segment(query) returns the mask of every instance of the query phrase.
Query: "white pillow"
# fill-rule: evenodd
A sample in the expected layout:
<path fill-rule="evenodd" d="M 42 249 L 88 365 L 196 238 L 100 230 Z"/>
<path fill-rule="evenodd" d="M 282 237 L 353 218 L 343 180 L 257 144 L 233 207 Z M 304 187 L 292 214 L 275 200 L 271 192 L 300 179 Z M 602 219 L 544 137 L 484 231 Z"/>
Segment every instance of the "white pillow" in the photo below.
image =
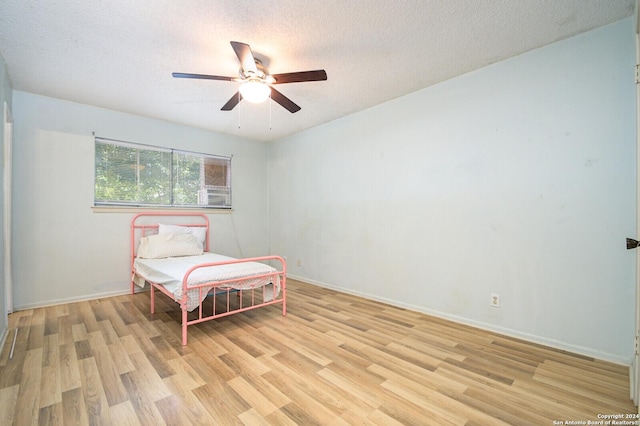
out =
<path fill-rule="evenodd" d="M 207 227 L 191 227 L 174 225 L 164 224 L 159 224 L 158 233 L 161 234 L 165 234 L 169 233 L 176 234 L 194 234 L 204 249 L 205 245 Z"/>
<path fill-rule="evenodd" d="M 140 239 L 140 244 L 138 248 L 137 256 L 140 258 L 157 259 L 162 258 L 195 255 L 199 255 L 203 253 L 203 247 L 193 234 L 174 234 L 167 233 L 151 235 Z"/>

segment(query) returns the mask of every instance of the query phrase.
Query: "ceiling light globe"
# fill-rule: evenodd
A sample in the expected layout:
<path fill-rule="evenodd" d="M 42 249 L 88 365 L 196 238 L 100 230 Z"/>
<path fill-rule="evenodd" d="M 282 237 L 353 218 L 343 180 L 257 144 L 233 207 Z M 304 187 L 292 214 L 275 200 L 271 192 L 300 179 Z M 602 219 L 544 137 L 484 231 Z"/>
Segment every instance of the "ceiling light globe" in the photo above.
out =
<path fill-rule="evenodd" d="M 259 103 L 263 102 L 268 98 L 270 93 L 270 89 L 268 85 L 260 81 L 251 80 L 244 83 L 240 86 L 239 90 L 243 98 L 250 102 L 255 103 Z"/>

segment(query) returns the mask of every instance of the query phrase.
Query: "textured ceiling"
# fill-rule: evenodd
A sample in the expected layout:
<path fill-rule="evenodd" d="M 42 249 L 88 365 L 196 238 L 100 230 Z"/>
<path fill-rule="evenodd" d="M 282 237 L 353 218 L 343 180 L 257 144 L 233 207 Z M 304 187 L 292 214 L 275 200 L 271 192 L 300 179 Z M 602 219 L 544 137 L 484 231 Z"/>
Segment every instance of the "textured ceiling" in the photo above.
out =
<path fill-rule="evenodd" d="M 0 50 L 14 89 L 198 127 L 263 141 L 276 139 L 364 109 L 507 58 L 633 15 L 635 0 L 183 0 L 39 0 L 0 0 Z M 173 79 L 170 73 L 177 72 L 238 76 L 239 63 L 229 43 L 233 40 L 247 43 L 273 74 L 325 68 L 328 81 L 278 85 L 280 91 L 303 108 L 293 115 L 274 102 L 254 105 L 244 101 L 230 113 L 219 110 L 237 90 L 237 82 Z"/>

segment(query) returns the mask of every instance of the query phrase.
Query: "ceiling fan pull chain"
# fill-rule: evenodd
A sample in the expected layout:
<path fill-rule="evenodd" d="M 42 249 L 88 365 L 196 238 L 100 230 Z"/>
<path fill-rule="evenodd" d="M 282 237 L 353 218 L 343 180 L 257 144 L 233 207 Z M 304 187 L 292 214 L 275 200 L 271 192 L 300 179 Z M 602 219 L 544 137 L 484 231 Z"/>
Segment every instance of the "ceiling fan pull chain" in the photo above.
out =
<path fill-rule="evenodd" d="M 237 111 L 238 112 L 237 117 L 237 126 L 239 130 L 241 128 L 240 123 L 240 110 L 243 108 L 238 108 Z M 238 99 L 238 103 L 239 103 L 241 98 L 240 99 L 240 94 L 241 93 L 237 92 Z"/>
<path fill-rule="evenodd" d="M 271 95 L 269 92 L 269 130 L 272 130 L 272 108 Z"/>

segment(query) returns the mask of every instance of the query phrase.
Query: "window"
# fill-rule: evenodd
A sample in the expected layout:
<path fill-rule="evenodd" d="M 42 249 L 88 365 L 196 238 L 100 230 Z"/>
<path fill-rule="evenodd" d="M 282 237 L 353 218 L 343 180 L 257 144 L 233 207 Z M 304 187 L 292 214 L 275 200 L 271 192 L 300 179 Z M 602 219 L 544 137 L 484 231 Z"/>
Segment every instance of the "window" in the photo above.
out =
<path fill-rule="evenodd" d="M 110 140 L 95 137 L 95 182 L 94 205 L 180 207 L 231 208 L 231 158 Z"/>

